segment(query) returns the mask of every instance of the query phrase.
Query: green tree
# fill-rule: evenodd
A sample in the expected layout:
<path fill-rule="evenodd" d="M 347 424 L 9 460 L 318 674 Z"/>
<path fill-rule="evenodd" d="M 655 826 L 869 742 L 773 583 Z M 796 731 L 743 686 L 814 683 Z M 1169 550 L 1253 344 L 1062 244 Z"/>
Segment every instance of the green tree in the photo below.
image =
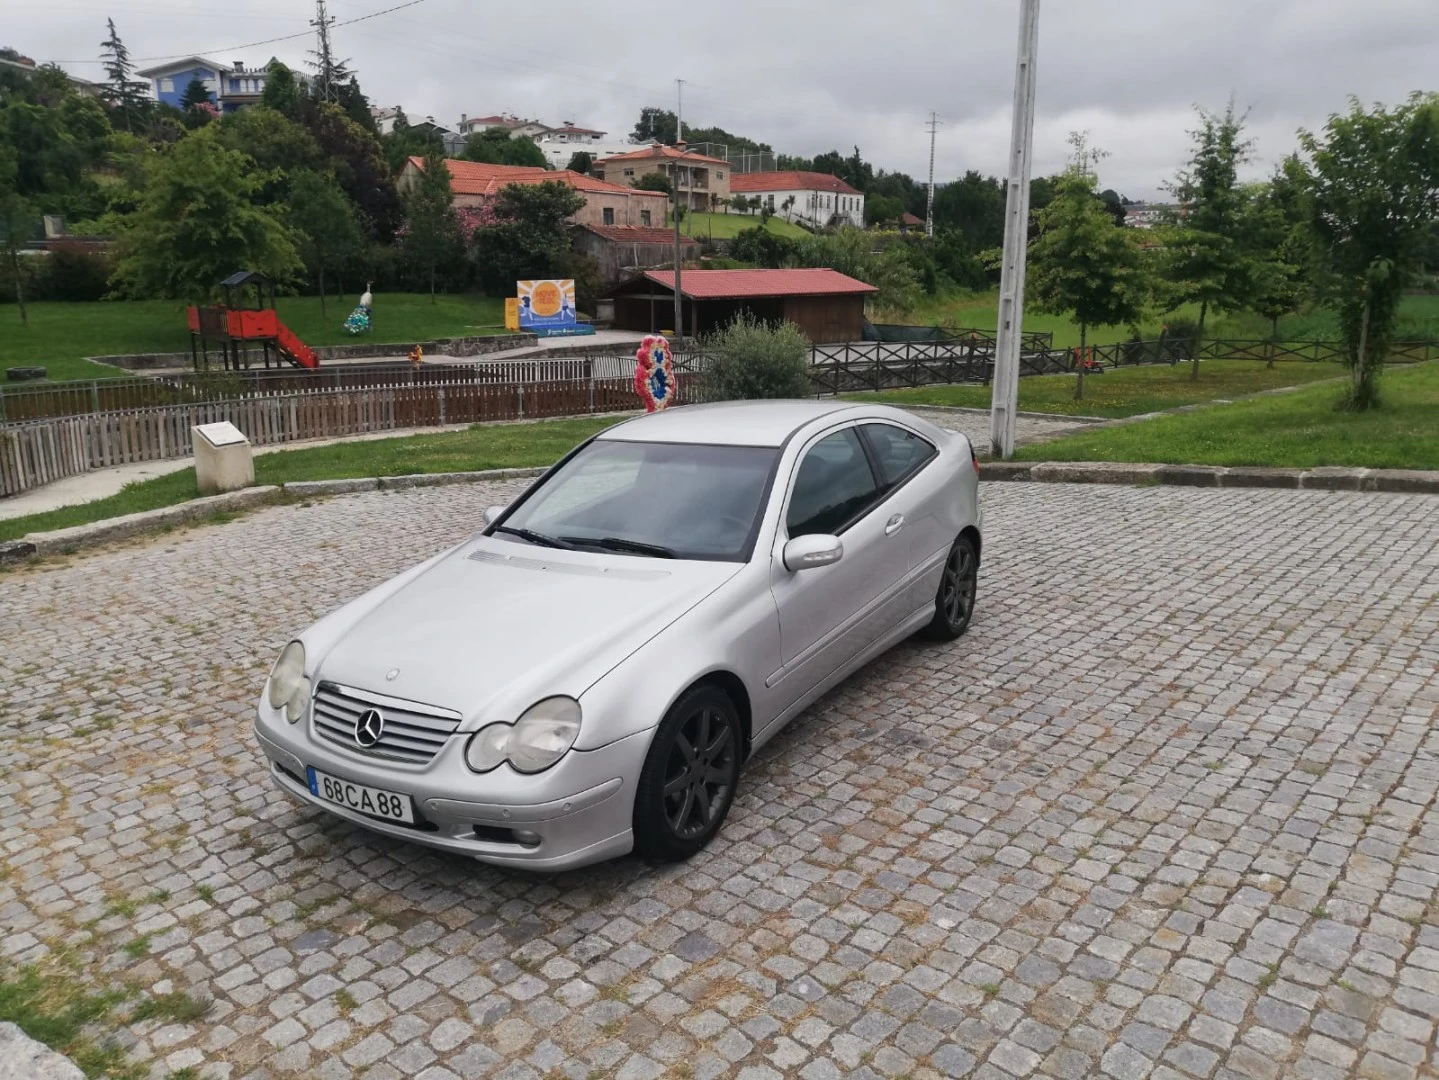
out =
<path fill-rule="evenodd" d="M 642 190 L 661 192 L 667 195 L 673 195 L 673 185 L 669 176 L 659 171 L 651 171 L 631 181 L 631 187 Z"/>
<path fill-rule="evenodd" d="M 0 141 L 0 248 L 4 253 L 13 281 L 22 326 L 28 326 L 24 277 L 18 251 L 32 238 L 34 214 L 28 202 L 18 189 L 18 165 L 17 156 L 13 148 Z"/>
<path fill-rule="evenodd" d="M 410 157 L 425 158 L 436 155 L 444 157 L 443 141 L 436 130 L 427 126 L 411 126 L 402 108 L 397 110 L 391 130 L 387 135 L 380 137 L 387 163 L 392 173 L 398 174 Z"/>
<path fill-rule="evenodd" d="M 445 260 L 457 258 L 461 246 L 459 224 L 454 208 L 450 173 L 441 154 L 431 154 L 426 157 L 416 182 L 407 193 L 404 200 L 405 218 L 404 248 L 408 258 L 426 274 L 432 299 L 435 303 L 437 270 Z"/>
<path fill-rule="evenodd" d="M 588 151 L 578 151 L 573 154 L 565 169 L 583 175 L 589 175 L 593 168 L 593 157 Z"/>
<path fill-rule="evenodd" d="M 149 100 L 146 95 L 147 84 L 132 78 L 133 66 L 129 58 L 127 48 L 118 34 L 113 19 L 107 19 L 108 36 L 101 44 L 102 61 L 108 81 L 104 89 L 105 99 L 120 116 L 123 129 L 128 132 L 141 128 L 149 116 Z"/>
<path fill-rule="evenodd" d="M 267 66 L 267 75 L 259 104 L 275 111 L 294 121 L 298 121 L 301 116 L 303 96 L 300 86 L 291 69 L 276 58 L 272 58 Z"/>
<path fill-rule="evenodd" d="M 201 79 L 197 76 L 192 76 L 183 94 L 180 106 L 182 111 L 187 111 L 202 103 L 211 103 L 212 99 L 210 92 Z"/>
<path fill-rule="evenodd" d="M 658 107 L 648 106 L 641 109 L 640 117 L 632 133 L 632 140 L 638 143 L 660 142 L 667 145 L 677 142 L 677 117 L 674 112 Z"/>
<path fill-rule="evenodd" d="M 1292 158 L 1278 169 L 1272 179 L 1266 183 L 1251 185 L 1246 200 L 1244 229 L 1253 257 L 1250 305 L 1254 311 L 1270 321 L 1269 367 L 1274 365 L 1273 343 L 1279 340 L 1278 320 L 1296 310 L 1308 294 L 1306 234 L 1303 210 L 1294 177 L 1298 163 Z"/>
<path fill-rule="evenodd" d="M 1162 273 L 1171 309 L 1185 303 L 1199 303 L 1200 310 L 1190 379 L 1199 378 L 1199 357 L 1208 313 L 1230 313 L 1250 307 L 1254 285 L 1254 263 L 1244 231 L 1246 217 L 1245 192 L 1237 180 L 1238 168 L 1251 158 L 1252 144 L 1243 138 L 1244 121 L 1231 102 L 1221 115 L 1198 109 L 1199 125 L 1192 133 L 1193 149 L 1188 166 L 1180 172 L 1169 188 L 1179 205 L 1175 218 L 1162 229 Z"/>
<path fill-rule="evenodd" d="M 937 228 L 958 232 L 970 252 L 975 253 L 1003 245 L 1005 196 L 1003 184 L 996 178 L 983 176 L 979 171 L 969 170 L 961 178 L 938 189 L 934 201 L 934 217 Z"/>
<path fill-rule="evenodd" d="M 496 198 L 493 209 L 498 224 L 476 231 L 473 252 L 484 286 L 493 295 L 508 295 L 517 280 L 555 276 L 571 264 L 568 220 L 585 206 L 585 199 L 565 183 L 551 181 L 536 185 L 508 185 Z"/>
<path fill-rule="evenodd" d="M 270 208 L 256 206 L 252 201 L 263 180 L 248 155 L 226 148 L 215 135 L 214 125 L 190 134 L 151 161 L 146 171 L 147 181 L 139 208 L 122 222 L 115 281 L 133 297 L 175 297 L 198 301 L 210 295 L 217 282 L 240 268 L 254 270 L 283 285 L 290 283 L 303 268 L 290 233 Z"/>
<path fill-rule="evenodd" d="M 402 216 L 400 201 L 394 182 L 394 175 L 387 166 L 382 148 L 376 136 L 348 116 L 339 105 L 325 103 L 307 103 L 304 125 L 316 141 L 341 187 L 360 212 L 368 233 L 376 240 L 386 243 L 392 238 Z"/>
<path fill-rule="evenodd" d="M 1080 326 L 1080 360 L 1075 388 L 1076 401 L 1083 398 L 1088 328 L 1136 322 L 1141 315 L 1147 289 L 1141 256 L 1132 232 L 1116 222 L 1097 193 L 1097 181 L 1092 169 L 1094 158 L 1080 137 L 1075 140 L 1075 162 L 1060 179 L 1052 202 L 1038 213 L 1039 238 L 1030 246 L 1027 292 L 1041 312 L 1070 315 Z"/>
<path fill-rule="evenodd" d="M 1316 284 L 1337 310 L 1353 379 L 1342 405 L 1358 412 L 1379 404 L 1378 378 L 1394 329 L 1403 292 L 1421 266 L 1430 230 L 1439 214 L 1439 94 L 1414 94 L 1403 104 L 1389 109 L 1379 104 L 1367 110 L 1354 98 L 1347 113 L 1331 115 L 1321 133 L 1300 132 L 1300 144 L 1308 160 L 1302 182 L 1315 258 Z"/>
<path fill-rule="evenodd" d="M 362 247 L 362 234 L 353 205 L 331 176 L 304 169 L 291 178 L 288 202 L 289 222 L 297 243 L 299 253 L 308 271 L 315 276 L 319 290 L 322 317 L 326 315 L 326 273 L 348 263 Z"/>
<path fill-rule="evenodd" d="M 310 132 L 277 110 L 264 105 L 255 105 L 229 113 L 214 127 L 217 139 L 223 146 L 246 154 L 263 175 L 262 183 L 253 200 L 263 205 L 284 204 L 289 197 L 291 176 L 302 171 L 327 171 L 331 164 Z"/>
<path fill-rule="evenodd" d="M 512 138 L 507 130 L 502 128 L 492 128 L 469 136 L 460 155 L 460 159 L 490 164 L 544 168 L 548 168 L 548 162 L 543 152 L 534 141 L 526 137 Z"/>
<path fill-rule="evenodd" d="M 871 195 L 865 199 L 865 216 L 867 224 L 872 226 L 891 225 L 899 221 L 905 212 L 903 202 L 899 199 L 891 196 Z"/>

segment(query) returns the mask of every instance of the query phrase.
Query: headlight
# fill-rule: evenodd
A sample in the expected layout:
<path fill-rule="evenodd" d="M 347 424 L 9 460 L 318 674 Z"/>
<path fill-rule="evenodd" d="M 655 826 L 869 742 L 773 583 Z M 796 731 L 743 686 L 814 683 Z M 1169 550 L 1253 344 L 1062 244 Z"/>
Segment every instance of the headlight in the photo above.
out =
<path fill-rule="evenodd" d="M 567 697 L 552 697 L 539 702 L 526 711 L 514 725 L 491 724 L 474 735 L 466 748 L 466 762 L 476 772 L 487 772 L 507 760 L 518 772 L 537 773 L 556 764 L 573 745 L 580 729 L 581 711 L 578 701 Z"/>
<path fill-rule="evenodd" d="M 311 694 L 311 684 L 309 679 L 301 677 L 296 689 L 285 705 L 285 714 L 288 721 L 292 723 L 298 722 L 303 716 Z"/>
<path fill-rule="evenodd" d="M 298 641 L 292 641 L 283 650 L 271 670 L 268 682 L 268 702 L 272 708 L 278 710 L 284 708 L 293 697 L 304 680 L 305 652 L 303 645 Z"/>

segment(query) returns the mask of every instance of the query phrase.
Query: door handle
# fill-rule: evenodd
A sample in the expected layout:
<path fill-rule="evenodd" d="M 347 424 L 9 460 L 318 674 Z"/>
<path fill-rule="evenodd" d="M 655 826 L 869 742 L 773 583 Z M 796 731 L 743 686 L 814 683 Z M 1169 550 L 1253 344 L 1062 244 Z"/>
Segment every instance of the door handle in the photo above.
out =
<path fill-rule="evenodd" d="M 895 514 L 890 518 L 885 527 L 885 535 L 890 536 L 895 535 L 903 529 L 905 522 L 903 515 L 899 514 Z"/>

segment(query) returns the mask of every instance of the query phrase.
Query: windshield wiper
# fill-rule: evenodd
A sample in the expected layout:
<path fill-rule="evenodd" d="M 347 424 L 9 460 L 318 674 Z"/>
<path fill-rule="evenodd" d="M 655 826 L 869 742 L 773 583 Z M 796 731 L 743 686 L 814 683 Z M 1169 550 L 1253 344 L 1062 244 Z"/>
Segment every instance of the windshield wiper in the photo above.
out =
<path fill-rule="evenodd" d="M 602 549 L 668 559 L 679 558 L 673 549 L 660 545 L 616 537 L 589 538 L 585 537 L 563 537 L 565 541 L 597 547 Z"/>
<path fill-rule="evenodd" d="M 531 543 L 547 547 L 569 550 L 577 550 L 576 545 L 564 539 L 553 537 L 546 534 L 527 529 L 501 525 L 493 528 L 492 533 L 502 533 L 516 536 Z"/>

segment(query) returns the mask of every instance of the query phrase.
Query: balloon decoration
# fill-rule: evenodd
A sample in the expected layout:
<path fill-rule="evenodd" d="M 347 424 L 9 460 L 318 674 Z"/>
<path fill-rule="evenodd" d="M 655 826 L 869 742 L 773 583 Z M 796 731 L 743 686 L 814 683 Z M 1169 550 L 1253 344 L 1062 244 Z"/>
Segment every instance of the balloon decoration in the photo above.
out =
<path fill-rule="evenodd" d="M 647 412 L 662 410 L 672 403 L 677 387 L 672 350 L 668 341 L 663 335 L 649 335 L 644 338 L 636 354 L 637 362 L 634 381 L 636 391 L 645 405 Z"/>

